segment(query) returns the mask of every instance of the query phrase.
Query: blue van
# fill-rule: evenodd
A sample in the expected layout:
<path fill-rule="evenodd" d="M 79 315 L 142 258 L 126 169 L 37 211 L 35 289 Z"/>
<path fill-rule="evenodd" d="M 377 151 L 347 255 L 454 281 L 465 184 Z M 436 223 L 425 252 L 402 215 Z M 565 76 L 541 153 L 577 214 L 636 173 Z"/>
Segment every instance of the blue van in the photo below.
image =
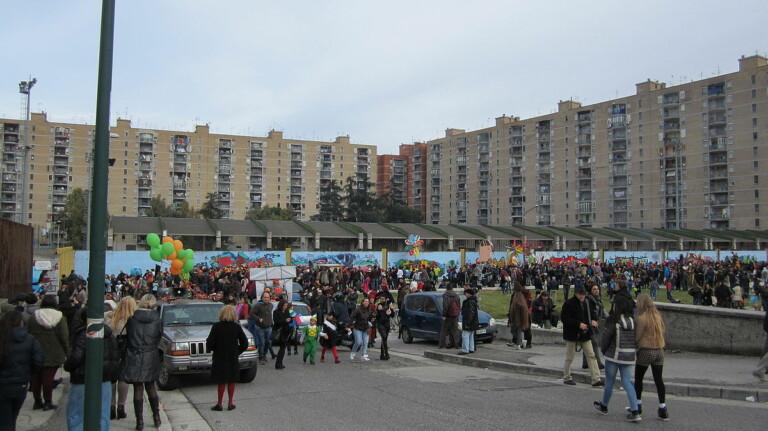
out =
<path fill-rule="evenodd" d="M 400 326 L 403 341 L 407 344 L 412 343 L 414 338 L 418 338 L 438 341 L 442 322 L 442 303 L 444 292 L 417 292 L 406 295 L 400 313 Z M 480 326 L 476 333 L 476 340 L 488 343 L 492 343 L 498 330 L 495 319 L 485 312 L 479 309 L 478 317 Z M 457 292 L 462 304 L 465 298 L 462 293 Z M 461 325 L 461 316 L 459 320 Z"/>

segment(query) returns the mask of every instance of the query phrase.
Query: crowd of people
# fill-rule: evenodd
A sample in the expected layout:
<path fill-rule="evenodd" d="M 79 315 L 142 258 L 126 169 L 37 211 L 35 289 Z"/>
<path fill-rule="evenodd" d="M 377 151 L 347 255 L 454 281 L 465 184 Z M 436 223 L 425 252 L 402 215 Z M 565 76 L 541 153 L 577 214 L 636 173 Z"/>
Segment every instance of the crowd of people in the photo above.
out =
<path fill-rule="evenodd" d="M 605 388 L 603 398 L 594 405 L 602 414 L 607 411 L 616 374 L 620 375 L 630 403 L 628 420 L 639 421 L 642 413 L 642 378 L 650 366 L 659 397 L 658 418 L 668 420 L 663 384 L 664 324 L 654 305 L 659 289 L 665 290 L 670 301 L 674 290 L 687 292 L 695 305 L 742 308 L 751 303 L 757 309 L 768 306 L 768 264 L 743 263 L 736 259 L 714 262 L 684 257 L 662 264 L 625 264 L 562 262 L 504 266 L 477 264 L 445 268 L 432 265 L 356 268 L 312 264 L 297 268 L 298 295 L 313 310 L 310 324 L 301 328 L 291 299 L 278 288 L 260 290 L 249 277 L 249 268 L 196 268 L 187 281 L 159 270 L 105 276 L 105 335 L 102 421 L 126 419 L 125 405 L 132 386 L 136 430 L 144 429 L 144 393 L 148 399 L 155 427 L 161 423 L 156 385 L 160 357 L 155 353 L 163 330 L 156 301 L 181 296 L 192 296 L 225 303 L 207 341 L 213 356 L 212 379 L 218 386 L 218 399 L 212 410 L 222 411 L 225 388 L 229 397 L 228 410 L 235 409 L 234 394 L 238 371 L 238 357 L 249 344 L 236 321 L 247 320 L 263 366 L 271 356 L 276 370 L 284 369 L 284 355 L 298 354 L 299 339 L 303 345 L 302 360 L 314 365 L 319 346 L 321 363 L 329 350 L 336 364 L 342 362 L 336 347 L 346 339 L 351 347 L 350 360 L 369 361 L 368 348 L 380 342 L 380 360 L 389 360 L 388 337 L 405 297 L 413 291 L 443 289 L 443 323 L 437 348 L 460 348 L 459 355 L 473 354 L 478 311 L 477 292 L 492 285 L 511 295 L 507 317 L 513 339 L 509 345 L 516 349 L 532 348 L 531 326 L 551 328 L 561 320 L 566 347 L 563 382 L 573 386 L 570 368 L 576 352 L 582 352 L 582 368 L 589 369 L 593 386 Z M 87 280 L 73 272 L 62 278 L 60 291 L 30 292 L 5 305 L 0 323 L 0 394 L 0 429 L 14 429 L 16 417 L 30 387 L 35 409 L 56 410 L 51 391 L 62 380 L 55 378 L 60 366 L 71 375 L 66 419 L 71 430 L 82 426 L 85 360 Z M 276 354 L 271 344 L 273 330 L 281 343 Z M 603 295 L 612 297 L 610 310 L 603 309 Z M 765 363 L 753 373 L 765 381 Z M 559 313 L 555 304 L 559 294 L 565 300 Z M 463 302 L 453 288 L 463 288 Z"/>

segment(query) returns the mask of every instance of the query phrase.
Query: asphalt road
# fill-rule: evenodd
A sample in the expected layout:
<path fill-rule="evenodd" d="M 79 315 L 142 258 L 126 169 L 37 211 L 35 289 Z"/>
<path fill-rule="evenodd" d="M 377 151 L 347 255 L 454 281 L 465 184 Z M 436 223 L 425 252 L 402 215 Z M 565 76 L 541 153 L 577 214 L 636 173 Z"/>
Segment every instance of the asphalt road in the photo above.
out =
<path fill-rule="evenodd" d="M 284 430 L 307 429 L 346 430 L 543 430 L 613 430 L 618 429 L 721 430 L 735 426 L 741 431 L 766 429 L 768 425 L 768 404 L 705 399 L 667 397 L 671 421 L 662 423 L 654 418 L 657 402 L 653 393 L 647 395 L 643 421 L 638 424 L 625 423 L 624 406 L 628 405 L 624 391 L 615 391 L 607 416 L 601 416 L 592 408 L 592 401 L 600 398 L 603 391 L 586 386 L 568 387 L 556 381 L 450 364 L 425 359 L 420 355 L 424 348 L 435 348 L 434 344 L 422 342 L 406 345 L 397 340 L 391 340 L 391 361 L 378 361 L 378 348 L 371 349 L 371 362 L 349 361 L 349 349 L 341 349 L 342 364 L 327 362 L 313 366 L 301 364 L 301 356 L 286 357 L 284 370 L 275 370 L 271 361 L 261 368 L 254 382 L 237 386 L 234 411 L 214 412 L 209 409 L 215 403 L 216 389 L 203 375 L 185 379 L 182 390 L 214 430 Z M 723 372 L 727 372 L 727 364 L 717 364 Z"/>

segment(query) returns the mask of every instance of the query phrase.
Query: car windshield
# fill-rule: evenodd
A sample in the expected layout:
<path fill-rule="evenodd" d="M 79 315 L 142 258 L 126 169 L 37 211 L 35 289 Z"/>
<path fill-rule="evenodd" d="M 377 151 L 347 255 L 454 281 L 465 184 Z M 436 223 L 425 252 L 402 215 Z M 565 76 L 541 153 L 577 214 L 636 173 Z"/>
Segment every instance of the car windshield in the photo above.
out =
<path fill-rule="evenodd" d="M 223 304 L 190 304 L 188 305 L 178 305 L 163 308 L 163 326 L 191 325 L 212 324 L 218 321 L 218 314 Z"/>
<path fill-rule="evenodd" d="M 308 306 L 303 304 L 294 304 L 293 306 L 293 310 L 300 315 L 305 316 L 309 316 L 310 312 Z"/>

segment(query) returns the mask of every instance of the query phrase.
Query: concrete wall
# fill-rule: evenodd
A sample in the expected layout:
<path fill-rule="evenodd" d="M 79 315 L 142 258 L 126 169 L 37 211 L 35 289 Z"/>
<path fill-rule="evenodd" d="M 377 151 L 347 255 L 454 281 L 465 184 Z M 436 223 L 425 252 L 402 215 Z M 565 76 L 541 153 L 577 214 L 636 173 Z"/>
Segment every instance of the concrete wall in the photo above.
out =
<path fill-rule="evenodd" d="M 666 349 L 697 352 L 753 356 L 760 356 L 767 335 L 763 330 L 763 312 L 744 310 L 737 310 L 677 304 L 657 303 L 655 303 L 666 325 Z M 532 344 L 564 344 L 561 330 L 557 329 L 552 330 L 533 328 Z M 512 336 L 508 327 L 500 324 L 497 337 L 502 340 L 511 340 Z"/>
<path fill-rule="evenodd" d="M 666 325 L 666 340 L 668 349 L 738 355 L 761 356 L 766 334 L 763 330 L 764 312 L 741 310 L 737 310 L 677 304 L 655 303 Z"/>

